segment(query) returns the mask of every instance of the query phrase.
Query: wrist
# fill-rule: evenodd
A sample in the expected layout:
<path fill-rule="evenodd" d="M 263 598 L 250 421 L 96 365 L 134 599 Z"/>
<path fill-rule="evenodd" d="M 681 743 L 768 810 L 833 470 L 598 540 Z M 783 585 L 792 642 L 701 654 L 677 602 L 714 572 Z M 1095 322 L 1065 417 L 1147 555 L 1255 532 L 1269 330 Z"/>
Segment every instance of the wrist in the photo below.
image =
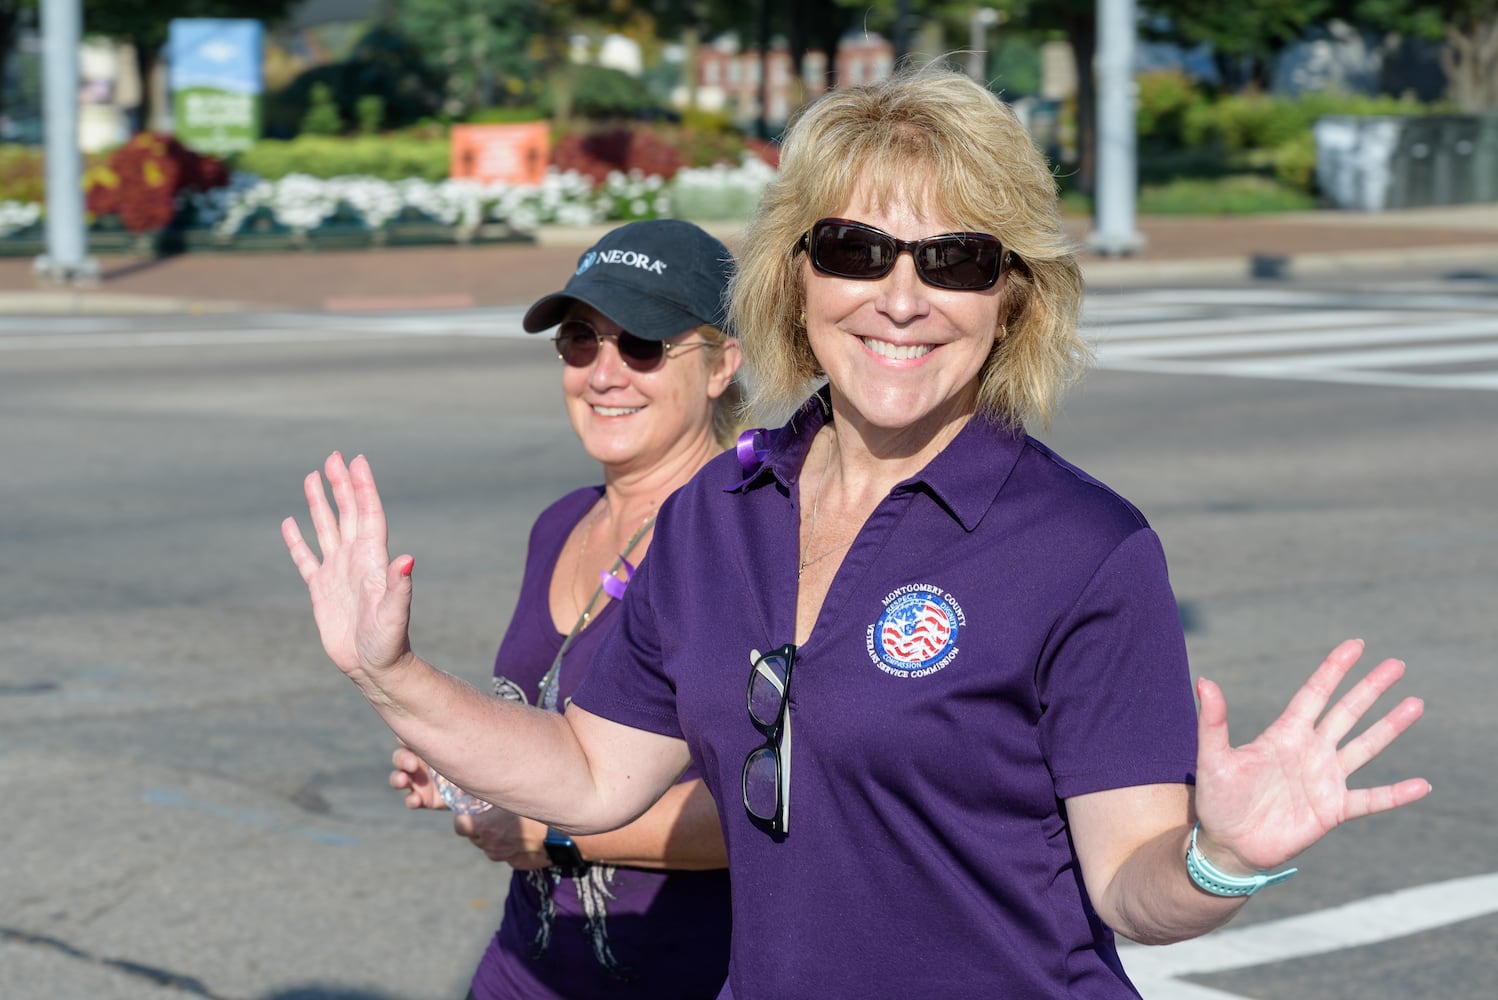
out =
<path fill-rule="evenodd" d="M 423 684 L 430 683 L 427 674 L 439 672 L 407 648 L 387 666 L 377 669 L 365 668 L 351 678 L 368 702 L 383 716 L 412 714 L 412 707 L 419 703 Z"/>
<path fill-rule="evenodd" d="M 564 874 L 574 875 L 588 868 L 588 863 L 583 857 L 580 849 L 570 836 L 561 831 L 548 827 L 543 846 L 552 866 L 562 869 Z"/>
<path fill-rule="evenodd" d="M 1250 868 L 1245 874 L 1221 867 L 1203 850 L 1201 845 L 1207 838 L 1200 837 L 1201 827 L 1199 821 L 1192 828 L 1185 857 L 1185 867 L 1189 878 L 1201 890 L 1213 896 L 1233 898 L 1250 896 L 1267 886 L 1277 884 L 1291 878 L 1299 870 L 1293 867 L 1276 873 Z M 1230 864 L 1242 864 L 1234 853 Z"/>
<path fill-rule="evenodd" d="M 1233 849 L 1217 841 L 1200 823 L 1196 822 L 1188 832 L 1185 845 L 1188 854 L 1194 845 L 1199 854 L 1217 870 L 1234 877 L 1250 877 L 1262 870 L 1242 859 Z"/>

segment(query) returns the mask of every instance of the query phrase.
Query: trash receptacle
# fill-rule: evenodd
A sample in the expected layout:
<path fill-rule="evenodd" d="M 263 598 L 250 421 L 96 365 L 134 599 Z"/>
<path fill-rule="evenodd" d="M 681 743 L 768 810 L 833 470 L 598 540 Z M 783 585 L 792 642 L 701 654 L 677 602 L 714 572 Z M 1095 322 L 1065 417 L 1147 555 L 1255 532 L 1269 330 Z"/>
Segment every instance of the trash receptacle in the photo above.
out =
<path fill-rule="evenodd" d="M 1315 175 L 1318 188 L 1327 203 L 1334 208 L 1368 211 L 1378 211 L 1394 207 L 1391 203 L 1395 190 L 1404 186 L 1403 177 L 1396 175 L 1396 151 L 1400 145 L 1408 119 L 1394 116 L 1357 116 L 1336 115 L 1319 118 L 1313 125 L 1316 152 Z"/>
<path fill-rule="evenodd" d="M 1482 203 L 1498 202 L 1498 114 L 1477 115 L 1477 124 L 1472 161 L 1472 201 Z"/>
<path fill-rule="evenodd" d="M 1326 116 L 1315 123 L 1317 183 L 1329 205 L 1370 211 L 1498 201 L 1498 115 L 1449 115 L 1414 117 L 1386 117 Z"/>

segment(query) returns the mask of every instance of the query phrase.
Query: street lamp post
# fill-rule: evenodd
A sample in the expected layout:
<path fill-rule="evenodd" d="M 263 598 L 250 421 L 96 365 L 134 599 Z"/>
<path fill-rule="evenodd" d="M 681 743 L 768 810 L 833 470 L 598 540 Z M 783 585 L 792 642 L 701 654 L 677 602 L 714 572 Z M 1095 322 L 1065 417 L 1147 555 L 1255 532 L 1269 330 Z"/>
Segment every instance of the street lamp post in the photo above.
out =
<path fill-rule="evenodd" d="M 986 36 L 987 28 L 999 22 L 999 15 L 994 9 L 979 6 L 974 8 L 970 16 L 970 40 L 968 56 L 968 75 L 977 82 L 986 84 L 987 70 L 987 51 Z"/>
<path fill-rule="evenodd" d="M 87 256 L 82 179 L 82 159 L 78 137 L 79 53 L 82 23 L 81 0 L 42 0 L 44 147 L 45 163 L 46 253 L 35 260 L 36 274 L 64 285 L 94 279 L 98 274 L 97 263 Z"/>
<path fill-rule="evenodd" d="M 1126 255 L 1144 248 L 1144 237 L 1134 228 L 1137 191 L 1136 124 L 1137 87 L 1133 77 L 1136 29 L 1136 6 L 1134 0 L 1099 0 L 1097 7 L 1098 48 L 1095 65 L 1097 158 L 1096 163 L 1094 220 L 1095 228 L 1087 241 L 1094 252 L 1111 256 Z"/>

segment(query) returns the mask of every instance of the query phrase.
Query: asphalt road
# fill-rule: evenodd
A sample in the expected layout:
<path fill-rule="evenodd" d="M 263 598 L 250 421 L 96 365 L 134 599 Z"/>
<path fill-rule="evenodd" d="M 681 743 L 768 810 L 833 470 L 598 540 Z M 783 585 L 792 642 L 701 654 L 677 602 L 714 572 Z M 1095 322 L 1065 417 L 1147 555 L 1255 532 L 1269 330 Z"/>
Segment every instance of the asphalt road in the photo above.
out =
<path fill-rule="evenodd" d="M 0 861 L 0 997 L 263 1000 L 456 999 L 500 914 L 507 873 L 449 834 L 445 817 L 407 813 L 384 783 L 391 741 L 384 727 L 320 653 L 303 589 L 277 536 L 280 518 L 303 511 L 300 481 L 332 448 L 370 454 L 388 506 L 395 549 L 417 555 L 414 643 L 429 659 L 480 682 L 512 606 L 530 519 L 550 498 L 596 475 L 562 419 L 555 359 L 540 341 L 472 336 L 484 323 L 443 336 L 373 319 L 345 333 L 313 320 L 194 333 L 190 322 L 38 326 L 35 337 L 17 320 L 0 332 Z M 1154 997 L 1488 998 L 1498 977 L 1498 783 L 1492 705 L 1498 702 L 1498 391 L 1103 369 L 1081 384 L 1043 440 L 1138 503 L 1164 537 L 1196 670 L 1225 686 L 1235 738 L 1245 740 L 1273 717 L 1296 684 L 1340 638 L 1364 636 L 1370 660 L 1398 655 L 1411 665 L 1403 687 L 1428 699 L 1428 718 L 1360 778 L 1367 783 L 1423 774 L 1436 792 L 1418 807 L 1351 825 L 1305 855 L 1298 878 L 1257 898 L 1220 940 L 1227 955 L 1164 949 L 1129 958 Z M 1350 930 L 1381 904 L 1375 931 Z"/>

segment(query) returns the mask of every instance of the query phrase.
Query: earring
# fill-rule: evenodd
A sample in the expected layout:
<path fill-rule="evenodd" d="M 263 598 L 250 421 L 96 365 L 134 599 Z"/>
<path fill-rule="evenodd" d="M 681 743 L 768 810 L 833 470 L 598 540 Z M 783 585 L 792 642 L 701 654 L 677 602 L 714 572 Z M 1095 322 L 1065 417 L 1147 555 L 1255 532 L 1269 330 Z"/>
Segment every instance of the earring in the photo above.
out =
<path fill-rule="evenodd" d="M 805 311 L 803 308 L 798 315 L 798 324 L 800 328 L 805 329 L 807 326 L 807 320 Z"/>

